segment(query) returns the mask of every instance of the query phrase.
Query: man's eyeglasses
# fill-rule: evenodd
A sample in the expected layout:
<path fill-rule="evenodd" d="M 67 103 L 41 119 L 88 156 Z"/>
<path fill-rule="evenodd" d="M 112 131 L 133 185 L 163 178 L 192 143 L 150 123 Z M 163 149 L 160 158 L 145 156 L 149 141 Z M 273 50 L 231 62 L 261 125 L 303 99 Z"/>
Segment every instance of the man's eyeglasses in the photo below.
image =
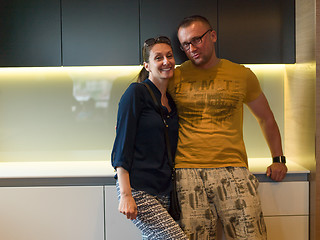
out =
<path fill-rule="evenodd" d="M 148 47 L 153 45 L 157 43 L 165 43 L 170 45 L 171 47 L 171 42 L 169 38 L 165 36 L 160 36 L 156 38 L 150 38 L 146 40 L 145 39 L 144 46 L 147 46 Z"/>
<path fill-rule="evenodd" d="M 210 31 L 212 31 L 212 29 L 208 29 L 210 30 L 207 30 L 204 34 L 199 37 L 194 37 L 193 40 L 192 38 L 190 42 L 186 42 L 182 43 L 182 45 L 180 47 L 182 51 L 188 51 L 190 48 L 190 44 L 193 44 L 191 45 L 196 46 L 200 44 L 201 42 L 202 44 L 202 38 Z"/>

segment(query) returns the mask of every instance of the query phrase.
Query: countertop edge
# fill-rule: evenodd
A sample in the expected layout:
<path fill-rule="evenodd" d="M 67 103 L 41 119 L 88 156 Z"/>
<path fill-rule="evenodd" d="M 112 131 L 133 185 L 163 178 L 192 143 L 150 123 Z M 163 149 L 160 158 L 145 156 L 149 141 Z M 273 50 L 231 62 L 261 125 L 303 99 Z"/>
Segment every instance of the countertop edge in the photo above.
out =
<path fill-rule="evenodd" d="M 115 181 L 114 177 L 115 173 L 110 162 L 104 161 L 79 161 L 75 162 L 71 161 L 65 161 L 61 162 L 0 162 L 0 187 L 19 187 L 64 186 L 105 186 L 114 185 Z M 292 162 L 288 162 L 287 166 L 289 170 L 283 182 L 304 181 L 308 181 L 310 171 Z M 257 178 L 261 182 L 275 182 L 268 177 L 267 177 L 265 172 L 268 161 L 267 159 L 252 159 L 249 169 Z"/>
<path fill-rule="evenodd" d="M 39 177 L 17 178 L 0 178 L 0 187 L 40 187 L 61 186 L 110 186 L 115 185 L 116 180 L 111 176 L 83 177 Z M 288 173 L 284 180 L 281 182 L 294 182 L 309 181 L 309 173 Z M 267 174 L 253 174 L 256 176 L 260 183 L 265 182 L 270 182 L 277 183 L 265 175 Z"/>

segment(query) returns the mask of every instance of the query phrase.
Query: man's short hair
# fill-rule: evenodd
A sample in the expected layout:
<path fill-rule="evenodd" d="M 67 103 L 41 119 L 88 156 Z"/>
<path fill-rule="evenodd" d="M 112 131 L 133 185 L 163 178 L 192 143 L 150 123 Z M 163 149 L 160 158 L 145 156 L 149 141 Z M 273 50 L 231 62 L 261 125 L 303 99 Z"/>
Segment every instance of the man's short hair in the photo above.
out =
<path fill-rule="evenodd" d="M 194 22 L 198 21 L 203 23 L 207 25 L 211 29 L 213 29 L 209 21 L 206 17 L 199 15 L 194 15 L 186 17 L 180 22 L 180 24 L 178 26 L 177 30 L 181 29 L 179 28 L 184 28 L 189 26 Z"/>

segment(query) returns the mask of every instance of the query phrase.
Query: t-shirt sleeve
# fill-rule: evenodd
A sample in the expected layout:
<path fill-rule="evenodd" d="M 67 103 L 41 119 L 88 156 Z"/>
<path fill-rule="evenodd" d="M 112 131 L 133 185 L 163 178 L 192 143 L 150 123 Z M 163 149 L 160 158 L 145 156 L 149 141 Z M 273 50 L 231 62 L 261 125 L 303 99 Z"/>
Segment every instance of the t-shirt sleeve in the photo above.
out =
<path fill-rule="evenodd" d="M 256 76 L 250 69 L 246 69 L 247 71 L 247 87 L 246 96 L 244 100 L 244 101 L 246 104 L 254 100 L 258 97 L 259 97 L 262 92 L 260 84 Z"/>
<path fill-rule="evenodd" d="M 141 105 L 141 94 L 139 94 L 140 84 L 136 83 L 132 83 L 121 97 L 118 108 L 117 120 L 116 129 L 116 137 L 114 142 L 113 149 L 111 155 L 111 161 L 114 168 L 118 167 L 122 167 L 130 172 L 133 157 L 134 149 L 134 145 L 137 128 L 138 121 L 142 106 Z"/>

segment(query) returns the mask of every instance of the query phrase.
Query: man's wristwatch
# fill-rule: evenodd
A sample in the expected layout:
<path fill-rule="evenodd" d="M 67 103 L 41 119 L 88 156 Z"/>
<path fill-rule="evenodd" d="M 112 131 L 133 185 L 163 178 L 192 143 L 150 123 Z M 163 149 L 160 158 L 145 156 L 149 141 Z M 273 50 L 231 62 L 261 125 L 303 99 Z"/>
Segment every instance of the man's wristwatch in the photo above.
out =
<path fill-rule="evenodd" d="M 286 157 L 284 156 L 276 156 L 278 157 L 273 157 L 273 163 L 284 163 L 285 165 L 286 161 Z"/>

